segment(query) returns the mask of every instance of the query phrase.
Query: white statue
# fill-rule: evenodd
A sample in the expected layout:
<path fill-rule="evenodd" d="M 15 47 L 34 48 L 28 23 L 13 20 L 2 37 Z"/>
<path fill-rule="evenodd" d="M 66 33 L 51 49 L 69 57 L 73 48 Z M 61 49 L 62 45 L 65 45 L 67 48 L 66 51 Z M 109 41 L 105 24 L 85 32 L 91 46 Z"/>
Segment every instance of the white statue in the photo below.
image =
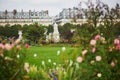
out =
<path fill-rule="evenodd" d="M 60 41 L 59 33 L 58 29 L 58 25 L 55 23 L 54 22 L 53 29 L 54 29 L 53 34 L 53 41 L 57 43 L 58 42 Z"/>
<path fill-rule="evenodd" d="M 22 39 L 22 33 L 21 29 L 18 33 L 19 36 L 18 39 Z"/>

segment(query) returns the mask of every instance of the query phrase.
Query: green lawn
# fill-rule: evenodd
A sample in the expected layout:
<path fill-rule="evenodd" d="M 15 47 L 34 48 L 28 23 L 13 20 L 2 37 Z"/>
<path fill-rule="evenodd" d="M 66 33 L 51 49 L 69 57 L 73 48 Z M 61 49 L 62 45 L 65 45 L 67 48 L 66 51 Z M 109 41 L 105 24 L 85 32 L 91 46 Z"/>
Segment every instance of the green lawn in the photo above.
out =
<path fill-rule="evenodd" d="M 51 59 L 51 63 L 55 63 L 54 62 L 58 64 L 59 63 L 61 63 L 60 56 L 60 55 L 57 55 L 57 51 L 59 50 L 61 55 L 61 53 L 63 53 L 62 48 L 63 47 L 51 47 L 43 46 L 41 47 L 31 46 L 28 50 L 29 53 L 27 55 L 26 62 L 28 62 L 28 63 L 33 65 L 34 64 L 39 66 L 40 64 L 41 66 L 42 61 L 44 61 L 48 63 L 48 59 Z M 72 51 L 76 48 L 70 47 L 66 47 L 66 50 L 63 52 L 67 53 L 71 53 L 71 51 Z M 34 54 L 37 54 L 36 58 L 35 56 L 34 58 Z"/>

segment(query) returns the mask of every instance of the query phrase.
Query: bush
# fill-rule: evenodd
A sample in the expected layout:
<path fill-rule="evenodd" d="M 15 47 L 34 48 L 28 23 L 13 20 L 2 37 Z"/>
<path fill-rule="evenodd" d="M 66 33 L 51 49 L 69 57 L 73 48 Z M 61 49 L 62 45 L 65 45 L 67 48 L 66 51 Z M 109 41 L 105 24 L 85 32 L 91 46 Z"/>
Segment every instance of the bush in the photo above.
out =
<path fill-rule="evenodd" d="M 6 43 L 4 44 L 0 43 L 0 79 L 3 80 L 10 80 L 8 79 L 13 80 L 20 79 L 24 78 L 21 76 L 23 76 L 25 71 L 24 68 L 24 64 L 25 58 L 27 53 L 26 52 L 25 46 L 18 44 L 12 44 Z"/>

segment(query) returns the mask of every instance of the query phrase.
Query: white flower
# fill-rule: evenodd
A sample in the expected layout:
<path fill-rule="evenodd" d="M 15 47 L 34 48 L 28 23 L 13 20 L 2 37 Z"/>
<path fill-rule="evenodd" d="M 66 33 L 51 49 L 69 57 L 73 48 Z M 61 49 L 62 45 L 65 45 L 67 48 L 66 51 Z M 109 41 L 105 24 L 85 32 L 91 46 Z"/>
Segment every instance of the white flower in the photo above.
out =
<path fill-rule="evenodd" d="M 100 56 L 96 56 L 96 61 L 101 61 L 102 57 Z"/>
<path fill-rule="evenodd" d="M 48 59 L 49 64 L 51 61 L 51 59 Z"/>
<path fill-rule="evenodd" d="M 34 54 L 34 57 L 37 57 L 37 54 Z"/>
<path fill-rule="evenodd" d="M 5 57 L 5 60 L 9 60 L 12 61 L 13 59 L 9 57 Z"/>
<path fill-rule="evenodd" d="M 17 58 L 21 57 L 19 56 L 21 55 L 17 55 Z"/>
<path fill-rule="evenodd" d="M 42 65 L 45 65 L 45 63 L 46 62 L 42 61 Z"/>
<path fill-rule="evenodd" d="M 97 76 L 100 77 L 103 75 L 100 73 L 98 73 Z"/>
<path fill-rule="evenodd" d="M 65 51 L 67 49 L 64 47 L 62 47 L 62 51 Z"/>
<path fill-rule="evenodd" d="M 53 64 L 54 65 L 56 65 L 55 61 Z"/>
<path fill-rule="evenodd" d="M 24 63 L 24 68 L 28 73 L 29 71 L 29 63 L 25 62 L 27 63 Z"/>
<path fill-rule="evenodd" d="M 95 61 L 93 60 L 89 63 L 94 64 Z"/>
<path fill-rule="evenodd" d="M 103 37 L 101 37 L 101 41 L 105 41 L 105 38 Z"/>
<path fill-rule="evenodd" d="M 60 51 L 58 49 L 57 54 L 58 55 L 60 55 Z"/>
<path fill-rule="evenodd" d="M 103 35 L 103 33 L 100 34 Z"/>

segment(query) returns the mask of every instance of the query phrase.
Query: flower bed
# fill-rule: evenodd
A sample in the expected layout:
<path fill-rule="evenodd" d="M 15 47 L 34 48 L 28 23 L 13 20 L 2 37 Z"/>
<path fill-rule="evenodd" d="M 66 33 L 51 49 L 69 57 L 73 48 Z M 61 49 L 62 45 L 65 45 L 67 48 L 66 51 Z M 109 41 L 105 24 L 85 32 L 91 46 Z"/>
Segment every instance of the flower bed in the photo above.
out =
<path fill-rule="evenodd" d="M 79 48 L 75 48 L 74 50 L 69 53 L 66 52 L 67 48 L 65 47 L 62 48 L 62 51 L 58 50 L 57 53 L 58 56 L 62 63 L 58 64 L 59 63 L 56 63 L 50 59 L 47 61 L 41 61 L 41 65 L 40 66 L 32 65 L 24 61 L 27 52 L 26 49 L 27 47 L 28 49 L 29 45 L 21 46 L 22 45 L 4 44 L 0 44 L 0 64 L 3 66 L 0 66 L 0 71 L 1 69 L 0 76 L 1 74 L 1 79 L 20 79 L 22 80 L 23 78 L 27 80 L 115 80 L 119 79 L 120 73 L 120 67 L 119 69 L 120 63 L 120 40 L 118 39 L 114 39 L 112 43 L 109 42 L 105 40 L 105 38 L 101 36 L 99 34 L 97 35 L 91 39 L 89 44 L 83 45 Z M 35 59 L 37 55 L 38 54 L 34 54 Z"/>

